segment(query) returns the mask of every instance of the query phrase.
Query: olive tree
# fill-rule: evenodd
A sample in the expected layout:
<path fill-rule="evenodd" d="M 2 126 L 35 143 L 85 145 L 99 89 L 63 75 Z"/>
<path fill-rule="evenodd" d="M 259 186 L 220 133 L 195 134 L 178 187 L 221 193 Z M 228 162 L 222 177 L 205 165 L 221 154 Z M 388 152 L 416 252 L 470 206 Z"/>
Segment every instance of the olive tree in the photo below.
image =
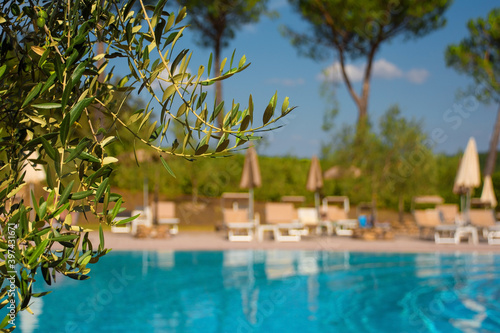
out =
<path fill-rule="evenodd" d="M 97 263 L 100 257 L 109 252 L 105 245 L 103 230 L 99 228 L 99 244 L 93 244 L 84 225 L 73 225 L 70 213 L 79 212 L 85 216 L 96 216 L 101 224 L 114 225 L 117 214 L 123 209 L 121 195 L 111 192 L 109 178 L 118 160 L 108 148 L 125 131 L 134 136 L 134 142 L 147 146 L 155 152 L 167 171 L 172 172 L 166 161 L 167 155 L 189 158 L 227 154 L 250 140 L 257 139 L 256 132 L 272 129 L 272 124 L 292 110 L 286 97 L 280 111 L 275 113 L 278 95 L 272 97 L 259 122 L 255 119 L 251 94 L 246 107 L 234 102 L 223 115 L 223 123 L 217 127 L 214 120 L 223 110 L 224 101 L 208 105 L 206 87 L 248 68 L 244 55 L 239 61 L 232 58 L 214 74 L 211 61 L 205 66 L 190 67 L 191 52 L 181 48 L 179 41 L 186 27 L 183 22 L 187 14 L 185 8 L 171 14 L 165 10 L 166 0 L 161 0 L 154 6 L 145 5 L 143 0 L 121 2 L 114 0 L 61 1 L 57 0 L 8 0 L 0 3 L 0 255 L 1 306 L 8 311 L 0 328 L 12 332 L 15 316 L 19 311 L 28 310 L 32 298 L 45 295 L 33 291 L 33 282 L 40 277 L 50 284 L 62 275 L 75 279 L 88 279 L 90 270 L 89 264 Z M 47 177 L 43 195 L 19 195 L 26 190 L 26 169 L 35 164 L 44 168 Z M 121 113 L 125 98 L 115 99 L 119 92 L 129 95 L 136 91 L 148 96 L 148 106 L 131 113 Z M 185 135 L 181 143 L 175 139 L 169 129 L 174 122 L 182 126 Z M 112 78 L 116 67 L 127 68 L 126 75 L 117 82 Z M 99 52 L 96 46 L 99 41 L 104 47 Z"/>

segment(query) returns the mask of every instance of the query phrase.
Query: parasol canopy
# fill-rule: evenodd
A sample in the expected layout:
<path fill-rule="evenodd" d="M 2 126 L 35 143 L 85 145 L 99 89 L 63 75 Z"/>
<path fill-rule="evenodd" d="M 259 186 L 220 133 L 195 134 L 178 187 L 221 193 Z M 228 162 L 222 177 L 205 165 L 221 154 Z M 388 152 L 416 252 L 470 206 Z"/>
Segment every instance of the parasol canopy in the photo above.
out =
<path fill-rule="evenodd" d="M 319 160 L 316 155 L 311 158 L 311 163 L 309 171 L 306 185 L 306 189 L 309 191 L 314 192 L 315 196 L 315 206 L 319 215 L 320 205 L 320 192 L 323 187 L 323 179 L 322 172 Z"/>
<path fill-rule="evenodd" d="M 491 177 L 489 175 L 484 178 L 484 182 L 481 197 L 481 201 L 484 202 L 489 203 L 491 206 L 493 208 L 497 206 L 497 202 L 495 194 Z"/>
<path fill-rule="evenodd" d="M 458 193 L 462 195 L 462 211 L 466 213 L 466 217 L 468 221 L 468 211 L 470 210 L 471 194 L 472 189 L 478 187 L 480 184 L 480 172 L 479 161 L 475 139 L 472 136 L 469 140 L 459 166 L 455 180 L 453 191 L 454 193 Z M 465 194 L 465 204 L 463 201 Z"/>
<path fill-rule="evenodd" d="M 465 192 L 479 186 L 481 181 L 480 178 L 480 172 L 479 161 L 475 139 L 472 136 L 469 140 L 459 166 L 454 185 L 454 192 L 456 193 Z"/>

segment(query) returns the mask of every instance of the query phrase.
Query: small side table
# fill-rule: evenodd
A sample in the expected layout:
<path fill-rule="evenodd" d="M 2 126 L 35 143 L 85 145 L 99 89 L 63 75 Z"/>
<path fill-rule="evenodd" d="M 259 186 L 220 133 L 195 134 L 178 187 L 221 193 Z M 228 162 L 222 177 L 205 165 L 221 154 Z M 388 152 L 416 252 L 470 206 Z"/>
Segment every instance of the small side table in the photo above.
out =
<path fill-rule="evenodd" d="M 461 240 L 461 238 L 466 237 L 468 238 L 469 243 L 478 244 L 478 235 L 477 228 L 472 226 L 461 226 L 456 229 L 455 236 L 455 244 L 459 244 Z"/>
<path fill-rule="evenodd" d="M 261 224 L 257 226 L 257 239 L 260 243 L 261 242 L 264 240 L 264 233 L 267 232 L 272 232 L 274 236 L 276 232 L 276 226 L 272 224 Z"/>

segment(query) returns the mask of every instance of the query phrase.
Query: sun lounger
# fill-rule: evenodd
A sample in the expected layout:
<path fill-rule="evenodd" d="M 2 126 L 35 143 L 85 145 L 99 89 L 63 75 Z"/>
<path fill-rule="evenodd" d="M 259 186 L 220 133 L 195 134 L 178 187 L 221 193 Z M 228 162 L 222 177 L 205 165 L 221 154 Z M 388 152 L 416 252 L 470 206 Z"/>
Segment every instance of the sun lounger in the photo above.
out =
<path fill-rule="evenodd" d="M 228 232 L 228 241 L 252 241 L 254 236 L 254 230 L 256 223 L 253 221 L 249 221 L 248 216 L 248 209 L 223 209 L 223 220 Z"/>
<path fill-rule="evenodd" d="M 168 232 L 172 235 L 178 234 L 178 230 L 179 218 L 176 217 L 176 212 L 175 210 L 176 206 L 174 202 L 168 201 L 159 201 L 157 209 L 157 219 L 158 225 L 163 225 L 168 227 Z"/>
<path fill-rule="evenodd" d="M 441 220 L 439 211 L 433 208 L 431 209 L 421 209 L 413 211 L 413 215 L 416 223 L 419 229 L 420 238 L 426 238 L 426 232 L 434 234 L 434 239 L 437 244 L 455 244 L 455 236 L 456 226 L 450 225 L 445 226 L 441 227 Z"/>
<path fill-rule="evenodd" d="M 438 204 L 437 206 L 436 204 L 436 208 L 440 213 L 442 222 L 446 224 L 463 224 L 463 223 L 459 209 L 458 205 L 456 204 Z"/>
<path fill-rule="evenodd" d="M 147 237 L 150 232 L 145 232 L 152 228 L 153 221 L 150 207 L 145 207 L 147 208 L 142 208 L 136 209 L 132 212 L 132 216 L 138 215 L 140 216 L 132 221 L 131 230 L 132 235 L 139 237 Z"/>
<path fill-rule="evenodd" d="M 298 217 L 295 209 L 292 203 L 266 203 L 265 208 L 266 224 L 259 224 L 257 228 L 259 242 L 263 240 L 264 232 L 268 231 L 273 233 L 275 241 L 300 241 L 304 229 L 302 224 L 298 221 Z"/>
<path fill-rule="evenodd" d="M 131 223 L 127 223 L 127 224 L 111 226 L 111 232 L 114 233 L 130 233 L 131 231 Z M 116 218 L 115 216 L 115 221 L 118 222 L 122 220 L 126 219 L 132 216 L 131 211 L 124 211 L 122 212 L 117 214 Z"/>
<path fill-rule="evenodd" d="M 333 223 L 334 230 L 336 235 L 341 236 L 353 236 L 353 230 L 357 228 L 359 224 L 358 220 L 354 219 L 349 219 L 346 212 L 342 209 L 338 207 L 334 206 L 332 207 L 328 207 L 326 214 L 327 220 Z"/>
<path fill-rule="evenodd" d="M 434 195 L 429 195 L 425 196 L 414 197 L 412 201 L 412 213 L 415 221 L 419 229 L 419 238 L 427 238 L 428 234 L 434 235 L 435 242 L 438 244 L 452 244 L 456 243 L 455 236 L 457 225 L 451 223 L 447 224 L 443 223 L 443 213 L 435 207 L 442 204 L 443 206 L 444 200 L 442 197 Z M 417 209 L 416 205 L 423 205 L 424 208 Z"/>
<path fill-rule="evenodd" d="M 327 234 L 332 235 L 334 231 L 339 236 L 353 236 L 353 230 L 359 226 L 358 220 L 348 218 L 348 213 L 350 208 L 348 196 L 330 196 L 325 198 L 324 197 L 322 211 L 323 209 L 323 218 L 320 224 L 321 229 L 326 228 Z M 330 203 L 339 203 L 341 206 L 334 205 L 330 205 Z"/>
<path fill-rule="evenodd" d="M 477 228 L 471 225 L 462 225 L 464 226 L 459 226 L 456 228 L 455 237 L 455 244 L 459 244 L 462 239 L 466 238 L 469 242 L 470 243 L 477 244 L 478 242 L 478 233 Z"/>
<path fill-rule="evenodd" d="M 443 223 L 441 212 L 437 209 L 434 208 L 430 209 L 414 210 L 413 215 L 420 230 L 420 236 L 422 239 L 425 231 L 429 231 L 434 233 L 435 244 L 459 244 L 462 239 L 466 237 L 473 243 L 477 243 L 477 231 L 475 227 L 471 226 L 461 226 L 454 223 Z"/>
<path fill-rule="evenodd" d="M 500 222 L 496 220 L 493 209 L 471 209 L 468 213 L 471 224 L 475 227 L 481 230 L 484 238 L 488 239 L 488 244 L 492 245 L 496 245 L 500 244 Z"/>
<path fill-rule="evenodd" d="M 447 226 L 451 229 L 450 225 L 456 227 L 455 234 L 455 243 L 460 243 L 461 239 L 466 238 L 471 242 L 475 244 L 478 243 L 477 228 L 471 225 L 467 225 L 460 212 L 457 204 L 439 204 L 435 206 L 439 212 L 442 225 L 443 226 L 439 228 L 444 228 Z"/>
<path fill-rule="evenodd" d="M 221 196 L 221 205 L 222 209 L 232 208 L 233 210 L 244 209 L 248 208 L 249 198 L 249 193 L 247 192 L 224 192 Z"/>
<path fill-rule="evenodd" d="M 221 196 L 220 204 L 220 208 L 222 212 L 228 209 L 236 210 L 247 209 L 248 213 L 249 206 L 250 196 L 249 192 L 224 192 Z M 215 225 L 215 230 L 226 230 L 227 228 L 224 222 L 223 217 L 222 220 L 218 220 Z"/>
<path fill-rule="evenodd" d="M 318 233 L 319 223 L 319 218 L 317 209 L 313 207 L 302 207 L 297 209 L 298 218 L 299 222 L 303 225 L 304 229 L 304 236 L 312 233 L 312 229 L 313 230 Z"/>

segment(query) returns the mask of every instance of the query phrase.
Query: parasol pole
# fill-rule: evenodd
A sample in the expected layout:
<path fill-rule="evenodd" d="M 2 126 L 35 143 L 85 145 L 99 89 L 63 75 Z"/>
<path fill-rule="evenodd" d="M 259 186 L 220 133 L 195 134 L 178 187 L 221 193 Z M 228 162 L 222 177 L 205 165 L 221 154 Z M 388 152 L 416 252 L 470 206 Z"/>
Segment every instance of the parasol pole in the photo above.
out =
<path fill-rule="evenodd" d="M 248 209 L 249 219 L 250 221 L 253 220 L 254 216 L 254 191 L 253 187 L 250 187 L 249 190 L 249 211 Z"/>
<path fill-rule="evenodd" d="M 317 211 L 318 217 L 319 219 L 320 215 L 320 194 L 318 189 L 316 192 L 315 190 L 315 197 L 314 195 L 315 201 L 315 207 Z"/>

